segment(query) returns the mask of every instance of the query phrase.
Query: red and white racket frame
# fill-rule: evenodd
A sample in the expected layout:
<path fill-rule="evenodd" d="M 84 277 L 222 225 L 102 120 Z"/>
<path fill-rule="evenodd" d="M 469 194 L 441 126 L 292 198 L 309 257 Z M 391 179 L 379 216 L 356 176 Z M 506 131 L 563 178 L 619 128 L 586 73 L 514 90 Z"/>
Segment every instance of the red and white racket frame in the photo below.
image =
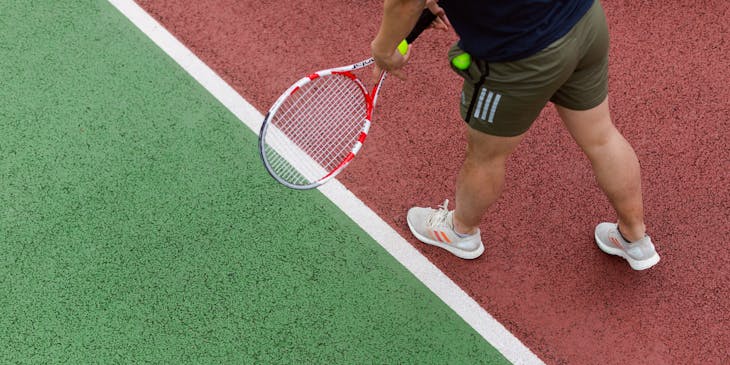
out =
<path fill-rule="evenodd" d="M 327 182 L 332 179 L 348 165 L 361 149 L 368 134 L 372 121 L 372 116 L 380 88 L 386 76 L 386 72 L 381 72 L 377 82 L 369 93 L 367 89 L 361 80 L 352 72 L 356 70 L 364 68 L 374 63 L 374 58 L 369 59 L 350 65 L 315 72 L 299 80 L 292 85 L 277 99 L 268 112 L 264 120 L 259 136 L 260 153 L 267 169 L 274 179 L 286 186 L 293 189 L 302 190 L 313 189 Z M 366 115 L 364 116 L 363 123 L 358 139 L 354 143 L 350 152 L 334 169 L 330 171 L 322 178 L 307 185 L 294 185 L 280 178 L 271 172 L 271 168 L 265 156 L 264 145 L 262 139 L 269 125 L 268 121 L 273 118 L 278 110 L 287 98 L 299 91 L 306 84 L 321 77 L 329 76 L 331 75 L 337 75 L 351 79 L 359 88 L 362 94 L 366 107 Z"/>

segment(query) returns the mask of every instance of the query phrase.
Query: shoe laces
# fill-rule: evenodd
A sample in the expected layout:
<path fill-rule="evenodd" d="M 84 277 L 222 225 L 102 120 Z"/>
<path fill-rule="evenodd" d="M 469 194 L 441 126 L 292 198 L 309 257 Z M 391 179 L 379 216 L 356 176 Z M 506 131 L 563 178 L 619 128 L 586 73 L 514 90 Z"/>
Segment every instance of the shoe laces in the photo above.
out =
<path fill-rule="evenodd" d="M 427 226 L 433 228 L 441 225 L 445 225 L 451 228 L 451 224 L 447 221 L 447 217 L 449 212 L 448 207 L 449 200 L 447 198 L 442 205 L 436 210 L 432 211 L 428 217 L 426 222 Z"/>

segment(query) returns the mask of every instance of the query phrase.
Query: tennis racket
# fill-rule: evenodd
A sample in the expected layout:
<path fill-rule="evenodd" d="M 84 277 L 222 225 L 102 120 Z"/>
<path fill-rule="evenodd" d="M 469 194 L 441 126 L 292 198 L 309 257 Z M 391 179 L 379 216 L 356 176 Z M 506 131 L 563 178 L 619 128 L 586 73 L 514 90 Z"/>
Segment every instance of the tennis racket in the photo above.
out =
<path fill-rule="evenodd" d="M 375 86 L 369 93 L 363 82 L 352 72 L 374 64 L 373 57 L 354 64 L 315 72 L 297 81 L 280 96 L 267 113 L 259 134 L 259 150 L 265 168 L 274 179 L 287 187 L 300 190 L 316 188 L 332 179 L 348 165 L 360 150 L 368 134 L 379 91 L 386 76 L 385 70 L 381 73 Z M 408 46 L 435 20 L 435 15 L 425 9 L 410 34 L 398 48 L 404 55 Z"/>

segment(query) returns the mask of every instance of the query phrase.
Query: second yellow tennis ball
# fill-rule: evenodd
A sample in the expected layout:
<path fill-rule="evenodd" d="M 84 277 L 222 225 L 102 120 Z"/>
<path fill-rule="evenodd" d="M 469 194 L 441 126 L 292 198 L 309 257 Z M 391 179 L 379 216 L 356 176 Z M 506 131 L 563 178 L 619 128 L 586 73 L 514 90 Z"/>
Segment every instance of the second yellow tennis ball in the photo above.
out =
<path fill-rule="evenodd" d="M 408 44 L 405 39 L 398 45 L 397 50 L 403 55 L 405 55 L 407 53 L 408 49 Z"/>
<path fill-rule="evenodd" d="M 453 66 L 460 70 L 467 70 L 471 63 L 471 56 L 467 53 L 462 53 L 454 57 L 451 62 Z"/>

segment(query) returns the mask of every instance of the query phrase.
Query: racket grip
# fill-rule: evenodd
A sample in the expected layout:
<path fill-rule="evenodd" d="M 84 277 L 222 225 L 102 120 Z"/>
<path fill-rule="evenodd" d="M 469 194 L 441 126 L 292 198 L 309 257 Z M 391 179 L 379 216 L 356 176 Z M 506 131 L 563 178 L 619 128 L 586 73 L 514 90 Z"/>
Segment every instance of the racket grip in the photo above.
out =
<path fill-rule="evenodd" d="M 420 35 L 423 31 L 429 27 L 432 22 L 436 19 L 436 15 L 431 12 L 427 7 L 422 13 L 419 18 L 416 24 L 405 40 L 408 44 L 412 44 Z"/>

